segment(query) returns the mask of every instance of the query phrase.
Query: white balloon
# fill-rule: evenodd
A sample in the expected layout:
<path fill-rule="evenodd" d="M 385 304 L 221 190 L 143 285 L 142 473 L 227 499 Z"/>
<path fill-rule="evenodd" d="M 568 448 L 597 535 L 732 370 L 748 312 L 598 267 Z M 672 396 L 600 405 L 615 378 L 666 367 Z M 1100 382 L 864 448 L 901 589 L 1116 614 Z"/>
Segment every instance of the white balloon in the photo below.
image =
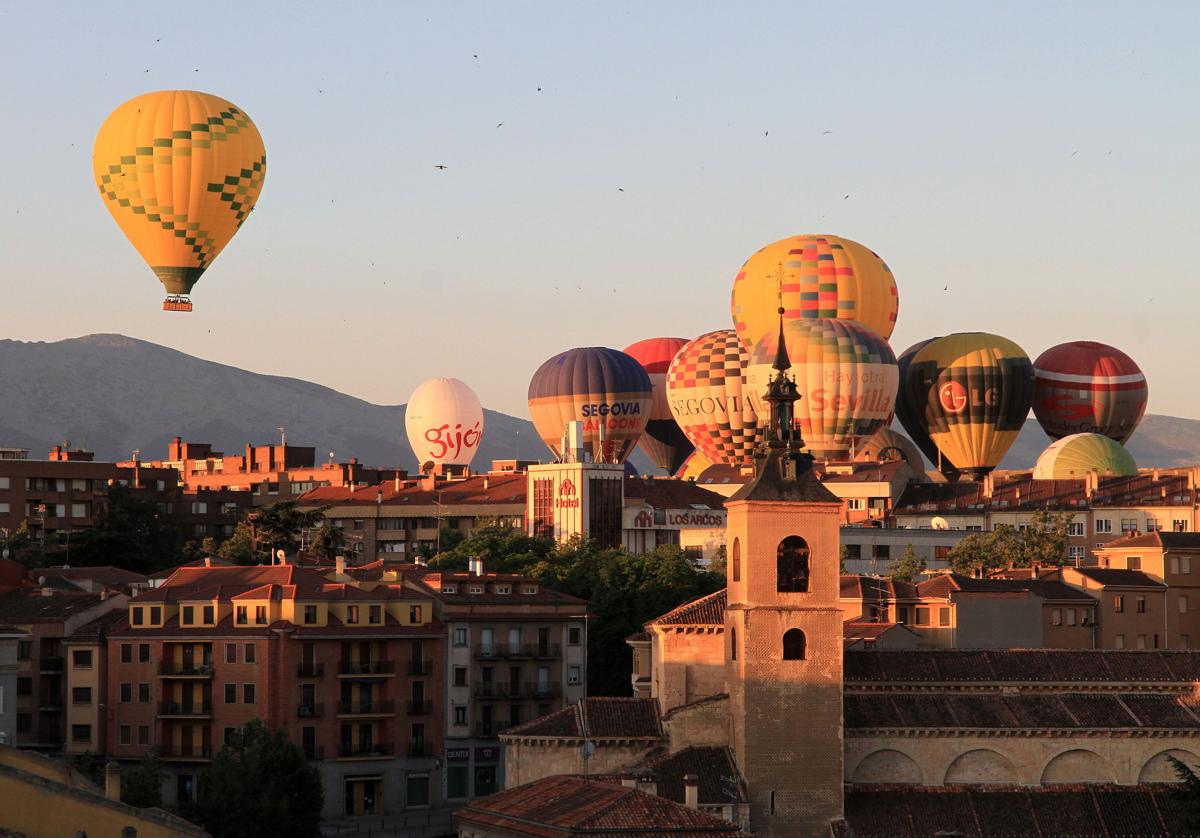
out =
<path fill-rule="evenodd" d="M 411 395 L 406 408 L 405 423 L 408 439 L 421 467 L 430 462 L 435 464 L 469 466 L 481 443 L 484 427 L 483 409 L 475 393 L 463 381 L 452 378 L 432 378 L 421 383 Z"/>

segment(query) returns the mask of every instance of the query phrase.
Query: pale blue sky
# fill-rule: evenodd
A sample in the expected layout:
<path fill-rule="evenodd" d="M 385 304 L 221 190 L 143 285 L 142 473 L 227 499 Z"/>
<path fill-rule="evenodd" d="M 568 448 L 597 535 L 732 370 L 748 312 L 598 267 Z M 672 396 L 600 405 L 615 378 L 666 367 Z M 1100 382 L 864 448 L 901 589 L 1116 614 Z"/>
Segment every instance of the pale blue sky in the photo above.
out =
<path fill-rule="evenodd" d="M 8 127 L 1 135 L 0 337 L 46 341 L 95 332 L 119 332 L 252 370 L 303 377 L 376 402 L 401 403 L 422 378 L 443 375 L 464 378 L 490 407 L 524 416 L 527 378 L 546 357 L 573 345 L 626 345 L 655 334 L 690 336 L 729 325 L 728 295 L 737 268 L 759 246 L 795 232 L 834 232 L 870 245 L 891 264 L 901 291 L 895 351 L 932 334 L 986 329 L 1016 340 L 1032 356 L 1065 339 L 1098 339 L 1123 347 L 1151 379 L 1151 412 L 1200 417 L 1191 359 L 1200 295 L 1195 284 L 1200 106 L 1200 5 L 1192 3 L 727 3 L 492 3 L 482 4 L 31 3 L 0 0 L 0 99 Z M 234 101 L 254 118 L 267 144 L 268 174 L 258 210 L 198 285 L 191 316 L 160 312 L 161 287 L 112 222 L 92 183 L 90 157 L 96 129 L 115 105 L 141 92 L 172 87 L 203 89 Z"/>

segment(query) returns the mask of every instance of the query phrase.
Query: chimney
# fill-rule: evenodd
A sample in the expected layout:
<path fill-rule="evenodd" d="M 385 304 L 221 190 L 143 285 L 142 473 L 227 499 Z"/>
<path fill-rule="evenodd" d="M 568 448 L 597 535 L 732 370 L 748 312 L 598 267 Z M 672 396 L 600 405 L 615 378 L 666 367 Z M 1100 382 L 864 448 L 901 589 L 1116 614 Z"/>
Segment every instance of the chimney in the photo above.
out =
<path fill-rule="evenodd" d="M 488 490 L 490 485 L 490 480 L 488 476 L 484 476 L 482 482 L 482 487 L 484 490 Z"/>
<path fill-rule="evenodd" d="M 105 791 L 105 796 L 109 799 L 118 802 L 121 800 L 121 778 L 119 766 L 115 761 L 110 761 L 104 766 L 105 783 L 104 787 Z"/>
<path fill-rule="evenodd" d="M 207 567 L 212 567 L 212 556 L 204 556 L 204 567 L 209 568 Z"/>
<path fill-rule="evenodd" d="M 346 566 L 346 558 L 342 554 L 335 557 L 335 571 L 338 576 L 341 576 L 345 574 Z"/>
<path fill-rule="evenodd" d="M 1090 501 L 1098 487 L 1098 473 L 1094 470 L 1089 470 L 1085 476 L 1085 496 Z"/>
<path fill-rule="evenodd" d="M 994 476 L 989 472 L 983 479 L 981 483 L 981 491 L 985 499 L 990 500 L 994 491 Z"/>
<path fill-rule="evenodd" d="M 481 557 L 476 556 L 469 559 L 469 573 L 473 576 L 483 576 L 483 561 Z"/>
<path fill-rule="evenodd" d="M 698 794 L 699 796 L 698 781 L 698 777 L 694 774 L 688 774 L 684 776 L 684 804 L 687 808 L 695 810 L 699 808 Z"/>
<path fill-rule="evenodd" d="M 638 778 L 636 782 L 637 789 L 649 794 L 657 796 L 657 784 L 653 774 L 647 774 Z"/>
<path fill-rule="evenodd" d="M 394 491 L 398 494 L 401 490 L 402 486 L 402 482 L 400 477 L 397 473 L 397 475 L 394 479 Z"/>
<path fill-rule="evenodd" d="M 621 780 L 622 787 L 631 789 L 635 789 L 637 785 L 636 779 L 632 777 L 623 777 Z"/>

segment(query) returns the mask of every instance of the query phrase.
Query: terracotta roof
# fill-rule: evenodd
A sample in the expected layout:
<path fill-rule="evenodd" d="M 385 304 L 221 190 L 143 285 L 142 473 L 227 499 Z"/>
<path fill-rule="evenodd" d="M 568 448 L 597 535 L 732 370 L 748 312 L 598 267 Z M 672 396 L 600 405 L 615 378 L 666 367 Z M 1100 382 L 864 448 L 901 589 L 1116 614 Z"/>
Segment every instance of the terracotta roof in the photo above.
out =
<path fill-rule="evenodd" d="M 784 476 L 783 465 L 788 455 L 784 449 L 769 448 L 766 457 L 755 461 L 755 474 L 728 500 L 772 501 L 841 504 L 841 500 L 822 485 L 818 477 L 811 467 L 811 457 L 806 461 L 803 454 L 797 465 L 797 474 L 793 480 Z"/>
<path fill-rule="evenodd" d="M 1149 533 L 1124 535 L 1109 541 L 1096 549 L 1103 550 L 1115 548 L 1142 548 L 1146 547 L 1182 550 L 1200 550 L 1200 533 L 1192 532 L 1154 531 Z"/>
<path fill-rule="evenodd" d="M 739 781 L 727 782 L 725 778 L 740 778 L 731 750 L 726 747 L 691 746 L 674 753 L 650 758 L 638 764 L 631 773 L 642 775 L 649 772 L 654 776 L 658 795 L 682 804 L 685 799 L 684 777 L 689 774 L 696 775 L 699 781 L 699 805 L 719 805 L 746 801 L 745 790 Z"/>
<path fill-rule="evenodd" d="M 954 592 L 975 593 L 1002 593 L 1029 592 L 1044 599 L 1061 600 L 1076 600 L 1095 602 L 1095 598 L 1087 593 L 1060 581 L 1040 579 L 977 578 L 955 573 L 941 574 L 916 585 L 921 597 L 945 597 Z"/>
<path fill-rule="evenodd" d="M 39 567 L 34 574 L 49 576 L 57 576 L 72 580 L 89 580 L 113 586 L 118 586 L 136 584 L 145 584 L 147 576 L 113 566 L 65 567 Z"/>
<path fill-rule="evenodd" d="M 913 634 L 913 630 L 902 624 L 894 622 L 875 622 L 852 620 L 845 620 L 843 624 L 843 640 L 850 643 L 862 640 L 874 640 L 890 631 L 897 629 Z"/>
<path fill-rule="evenodd" d="M 977 482 L 909 484 L 895 505 L 895 514 L 908 515 L 928 513 L 981 514 L 986 510 L 1078 509 L 1096 508 L 1194 505 L 1197 491 L 1189 489 L 1186 475 L 1173 474 L 1163 475 L 1156 481 L 1152 473 L 1129 476 L 1101 476 L 1091 498 L 1087 496 L 1085 479 L 1044 480 L 1035 479 L 1027 473 L 995 481 L 991 498 L 985 497 L 983 484 Z"/>
<path fill-rule="evenodd" d="M 848 686 L 859 683 L 970 682 L 1070 682 L 1191 684 L 1200 680 L 1200 651 L 1133 651 L 1045 649 L 1015 650 L 896 650 L 846 651 L 844 659 L 844 679 Z"/>
<path fill-rule="evenodd" d="M 100 642 L 110 630 L 116 627 L 126 619 L 127 615 L 126 610 L 122 608 L 114 608 L 114 609 L 78 628 L 70 637 L 66 638 L 67 642 Z"/>
<path fill-rule="evenodd" d="M 43 596 L 39 588 L 16 590 L 0 596 L 0 621 L 19 625 L 27 623 L 60 621 L 100 604 L 102 600 L 100 593 L 56 592 L 49 596 Z"/>
<path fill-rule="evenodd" d="M 218 567 L 230 567 L 235 566 L 233 563 L 219 558 L 212 557 L 199 559 L 162 570 L 148 576 L 147 580 L 158 580 L 167 579 L 173 575 L 176 571 L 186 568 L 204 568 L 209 566 Z"/>
<path fill-rule="evenodd" d="M 704 596 L 684 604 L 649 622 L 646 626 L 659 625 L 688 625 L 707 626 L 724 625 L 724 614 L 727 603 L 726 588 Z"/>
<path fill-rule="evenodd" d="M 576 776 L 552 776 L 470 802 L 455 815 L 460 826 L 493 827 L 504 830 L 507 835 L 552 838 L 559 836 L 596 835 L 646 836 L 670 835 L 676 838 L 694 838 L 716 834 L 738 834 L 738 826 L 707 813 L 687 808 L 670 800 L 612 783 L 591 781 Z"/>
<path fill-rule="evenodd" d="M 887 578 L 848 574 L 840 576 L 840 597 L 847 599 L 861 599 L 877 601 L 883 599 L 894 600 L 904 598 L 918 598 L 917 586 L 910 582 Z"/>
<path fill-rule="evenodd" d="M 1200 832 L 1182 827 L 1183 809 L 1168 786 L 1130 786 L 1092 785 L 1080 786 L 1010 787 L 973 787 L 951 786 L 932 788 L 884 786 L 850 786 L 845 797 L 845 815 L 853 838 L 922 838 L 941 833 L 965 836 L 1003 836 L 1007 838 L 1053 838 L 1104 838 L 1108 836 L 1198 836 Z"/>
<path fill-rule="evenodd" d="M 624 490 L 626 499 L 640 499 L 652 507 L 660 509 L 685 509 L 697 505 L 714 510 L 723 510 L 725 498 L 721 495 L 698 486 L 694 482 L 662 477 L 649 478 L 626 476 Z"/>
<path fill-rule="evenodd" d="M 651 638 L 650 634 L 645 631 L 640 631 L 629 635 L 624 639 L 628 643 L 636 643 L 649 642 Z"/>
<path fill-rule="evenodd" d="M 912 468 L 903 459 L 883 462 L 873 462 L 841 463 L 842 470 L 831 472 L 826 469 L 818 467 L 821 474 L 821 483 L 826 484 L 889 482 L 904 468 L 912 473 Z M 848 465 L 852 465 L 853 469 L 851 473 L 845 473 L 844 468 Z"/>
<path fill-rule="evenodd" d="M 507 729 L 501 736 L 520 738 L 527 737 L 596 738 L 660 738 L 664 736 L 657 699 L 651 698 L 607 697 L 588 697 L 563 709 Z"/>
<path fill-rule="evenodd" d="M 522 474 L 472 475 L 466 479 L 441 482 L 432 490 L 422 488 L 419 482 L 402 480 L 398 491 L 394 480 L 363 488 L 320 487 L 307 492 L 297 500 L 304 507 L 326 505 L 380 505 L 384 507 L 401 506 L 443 505 L 516 504 L 524 505 L 526 496 L 526 476 Z"/>
<path fill-rule="evenodd" d="M 1166 585 L 1143 572 L 1138 570 L 1090 567 L 1079 567 L 1075 569 L 1082 575 L 1102 585 L 1108 586 L 1161 588 L 1166 589 Z"/>

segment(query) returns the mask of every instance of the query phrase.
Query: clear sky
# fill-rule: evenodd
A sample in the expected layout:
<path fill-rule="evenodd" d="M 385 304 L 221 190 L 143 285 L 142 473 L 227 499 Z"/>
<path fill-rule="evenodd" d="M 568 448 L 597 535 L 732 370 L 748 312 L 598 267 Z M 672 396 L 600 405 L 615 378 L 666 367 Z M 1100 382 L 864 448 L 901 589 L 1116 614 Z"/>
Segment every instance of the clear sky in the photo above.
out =
<path fill-rule="evenodd" d="M 380 403 L 402 403 L 420 379 L 444 375 L 467 380 L 489 407 L 524 416 L 528 376 L 561 349 L 728 328 L 730 283 L 744 259 L 764 244 L 794 233 L 834 233 L 861 241 L 886 258 L 900 285 L 900 310 L 893 348 L 949 331 L 988 330 L 1016 340 L 1032 356 L 1065 339 L 1102 339 L 1131 353 L 1150 377 L 1151 412 L 1200 417 L 1191 346 L 1200 326 L 1197 275 L 1200 108 L 1200 3 L 453 3 L 36 3 L 0 0 L 0 99 L 8 128 L 1 133 L 0 338 L 46 340 L 115 331 L 251 370 L 301 377 Z M 161 312 L 162 288 L 113 223 L 93 186 L 90 157 L 96 130 L 112 108 L 138 93 L 179 86 L 229 98 L 252 116 L 267 142 L 268 174 L 257 210 L 197 286 L 192 316 Z"/>

